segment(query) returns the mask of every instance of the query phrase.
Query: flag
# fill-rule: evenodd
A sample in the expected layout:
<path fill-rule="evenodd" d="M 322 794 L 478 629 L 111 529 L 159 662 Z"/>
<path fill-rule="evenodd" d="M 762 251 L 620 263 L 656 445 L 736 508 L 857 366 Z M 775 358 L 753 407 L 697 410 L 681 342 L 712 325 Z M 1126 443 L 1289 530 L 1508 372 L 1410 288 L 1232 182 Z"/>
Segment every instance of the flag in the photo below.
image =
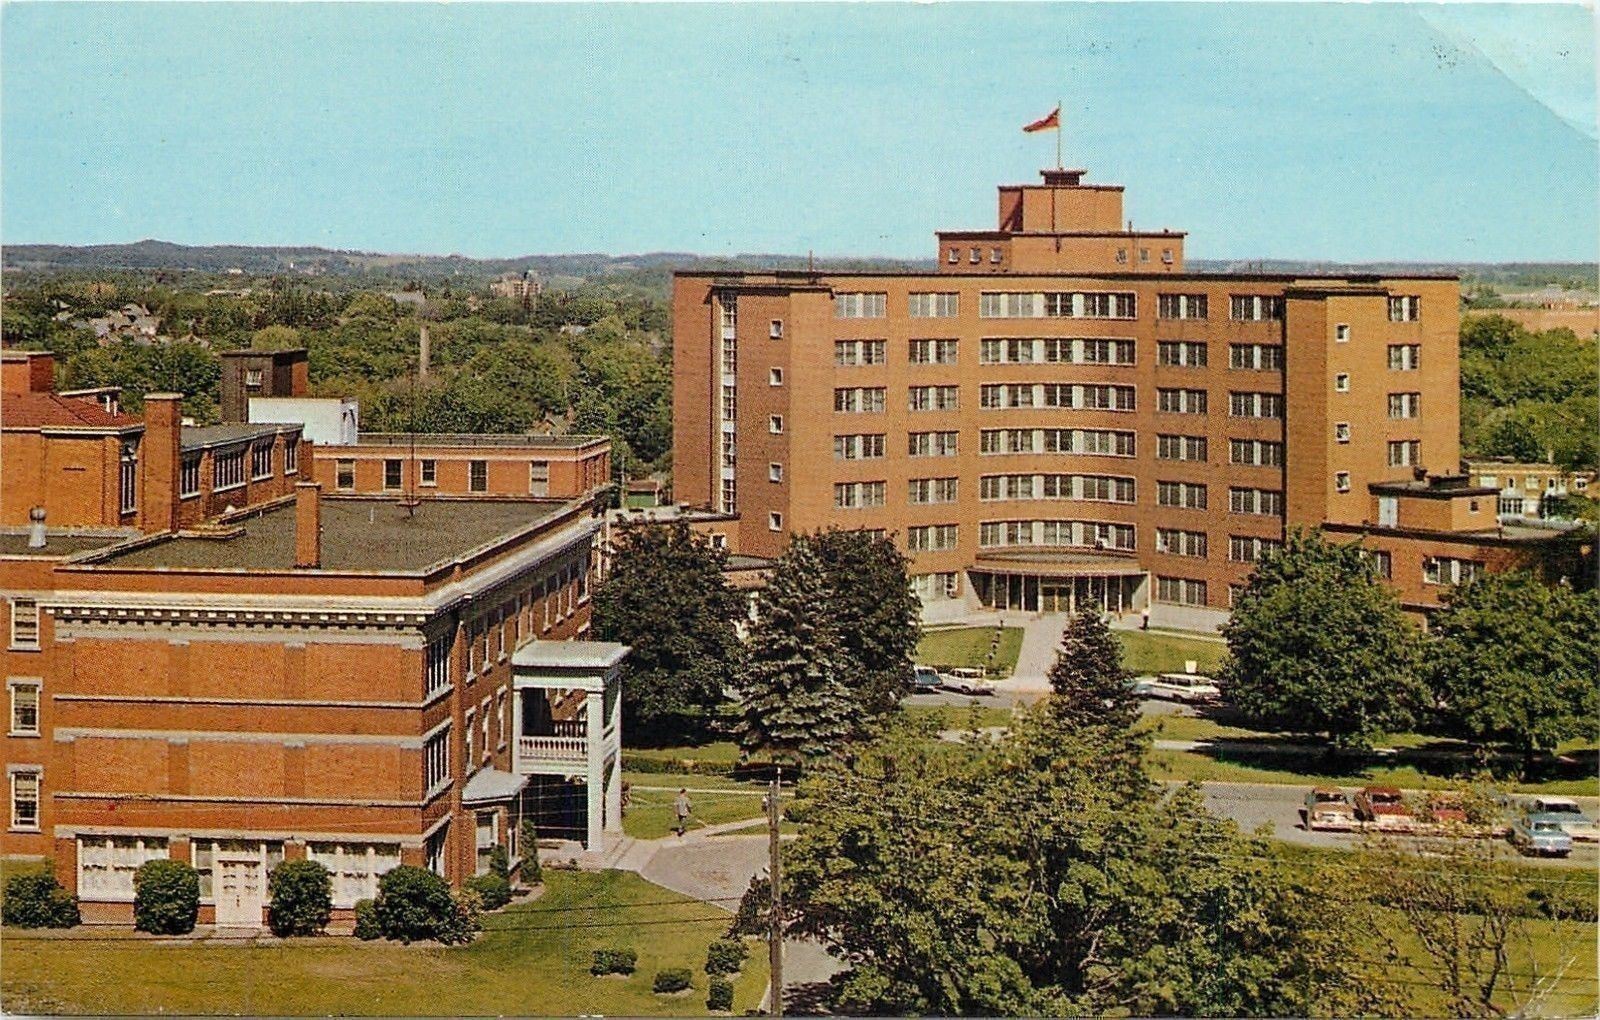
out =
<path fill-rule="evenodd" d="M 1045 130 L 1060 130 L 1060 106 L 1058 105 L 1049 115 L 1024 126 L 1023 131 L 1029 133 Z"/>

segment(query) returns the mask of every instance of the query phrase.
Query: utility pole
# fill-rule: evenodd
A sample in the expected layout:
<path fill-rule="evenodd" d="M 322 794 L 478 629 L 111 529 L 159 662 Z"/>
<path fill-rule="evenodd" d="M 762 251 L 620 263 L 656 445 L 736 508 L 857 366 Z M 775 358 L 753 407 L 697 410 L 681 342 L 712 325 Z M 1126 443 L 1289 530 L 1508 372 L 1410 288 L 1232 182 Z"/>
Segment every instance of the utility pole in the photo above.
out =
<path fill-rule="evenodd" d="M 775 778 L 770 782 L 767 800 L 767 817 L 769 833 L 769 870 L 771 885 L 771 900 L 769 940 L 769 956 L 771 988 L 769 1014 L 776 1017 L 783 1016 L 783 969 L 782 880 L 780 850 L 780 818 L 781 764 L 777 769 Z"/>

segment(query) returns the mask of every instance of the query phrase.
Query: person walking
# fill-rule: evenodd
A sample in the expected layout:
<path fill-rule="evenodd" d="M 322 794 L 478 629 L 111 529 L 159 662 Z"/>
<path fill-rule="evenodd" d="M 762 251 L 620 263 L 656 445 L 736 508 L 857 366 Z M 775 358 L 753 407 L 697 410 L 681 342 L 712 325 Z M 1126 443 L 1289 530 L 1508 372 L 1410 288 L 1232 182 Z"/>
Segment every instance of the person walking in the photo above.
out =
<path fill-rule="evenodd" d="M 680 788 L 675 801 L 675 811 L 677 823 L 676 832 L 681 839 L 685 834 L 687 822 L 692 812 L 692 804 L 685 788 Z"/>
<path fill-rule="evenodd" d="M 1141 629 L 1146 631 L 1149 629 L 1150 617 L 1150 609 L 1146 606 L 1141 613 Z"/>

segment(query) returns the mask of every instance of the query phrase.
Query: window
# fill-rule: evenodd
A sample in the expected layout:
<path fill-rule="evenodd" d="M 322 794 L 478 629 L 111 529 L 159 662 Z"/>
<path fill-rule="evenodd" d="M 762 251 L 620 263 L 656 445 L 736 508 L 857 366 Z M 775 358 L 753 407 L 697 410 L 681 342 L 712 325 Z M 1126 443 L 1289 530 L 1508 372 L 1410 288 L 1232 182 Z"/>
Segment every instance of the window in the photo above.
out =
<path fill-rule="evenodd" d="M 914 364 L 953 364 L 957 362 L 958 343 L 957 339 L 915 339 L 910 341 L 909 350 L 909 361 Z"/>
<path fill-rule="evenodd" d="M 783 370 L 781 367 L 773 367 L 769 369 L 769 386 L 774 387 L 782 387 L 784 379 Z"/>
<path fill-rule="evenodd" d="M 954 503 L 957 499 L 958 479 L 953 477 L 931 478 L 910 479 L 909 484 L 909 504 L 916 505 Z"/>
<path fill-rule="evenodd" d="M 1207 414 L 1208 398 L 1207 390 L 1194 389 L 1158 388 L 1158 412 L 1203 415 Z"/>
<path fill-rule="evenodd" d="M 499 842 L 499 811 L 494 809 L 475 812 L 475 841 L 476 861 L 475 874 L 480 875 L 486 874 L 490 870 L 494 850 Z"/>
<path fill-rule="evenodd" d="M 263 874 L 268 873 L 283 861 L 283 843 L 276 841 L 269 842 L 250 840 L 216 840 L 196 839 L 191 842 L 191 863 L 197 874 L 200 898 L 204 903 L 214 900 L 214 883 L 215 863 L 218 853 L 232 855 L 248 854 L 263 864 Z"/>
<path fill-rule="evenodd" d="M 834 458 L 842 460 L 877 459 L 885 456 L 885 436 L 881 434 L 851 434 L 834 436 Z"/>
<path fill-rule="evenodd" d="M 1395 322 L 1411 322 L 1420 320 L 1420 296 L 1391 296 L 1388 302 L 1389 320 Z"/>
<path fill-rule="evenodd" d="M 782 530 L 783 526 L 783 517 L 781 512 L 772 511 L 768 515 L 768 526 L 770 531 L 778 532 Z"/>
<path fill-rule="evenodd" d="M 1388 395 L 1388 418 L 1393 419 L 1413 419 L 1420 416 L 1420 393 L 1412 393 L 1392 393 Z"/>
<path fill-rule="evenodd" d="M 781 463 L 773 462 L 769 464 L 769 473 L 768 471 L 769 482 L 777 483 L 781 483 L 783 479 L 783 467 Z"/>
<path fill-rule="evenodd" d="M 1280 320 L 1284 318 L 1284 298 L 1280 296 L 1246 295 L 1232 295 L 1230 299 L 1230 318 L 1235 321 L 1259 321 Z"/>
<path fill-rule="evenodd" d="M 1422 462 L 1420 458 L 1420 440 L 1400 440 L 1387 442 L 1387 461 L 1389 466 L 1420 466 Z"/>
<path fill-rule="evenodd" d="M 469 465 L 469 492 L 487 492 L 487 460 L 470 460 Z"/>
<path fill-rule="evenodd" d="M 425 695 L 431 696 L 448 687 L 450 680 L 450 650 L 452 642 L 448 634 L 428 643 L 425 650 Z"/>
<path fill-rule="evenodd" d="M 190 454 L 182 456 L 180 470 L 180 497 L 186 499 L 200 494 L 201 459 L 200 454 Z"/>
<path fill-rule="evenodd" d="M 1336 422 L 1334 429 L 1334 436 L 1337 443 L 1345 444 L 1350 442 L 1351 438 L 1351 430 L 1349 422 Z"/>
<path fill-rule="evenodd" d="M 970 263 L 975 265 L 981 262 L 982 255 L 981 248 L 977 247 L 972 247 L 970 250 Z"/>
<path fill-rule="evenodd" d="M 939 386 L 917 386 L 909 388 L 909 411 L 952 411 L 958 408 L 958 387 L 954 385 L 941 385 Z"/>
<path fill-rule="evenodd" d="M 1132 431 L 1096 429 L 985 429 L 980 432 L 980 455 L 1024 454 L 1039 452 L 1125 457 L 1134 457 L 1136 446 L 1135 435 Z"/>
<path fill-rule="evenodd" d="M 1282 544 L 1280 540 L 1251 536 L 1231 535 L 1229 542 L 1229 559 L 1234 562 L 1249 563 L 1257 563 L 1266 552 L 1279 550 Z"/>
<path fill-rule="evenodd" d="M 1125 248 L 1117 248 L 1115 256 L 1115 261 L 1119 264 L 1125 265 L 1128 260 L 1128 250 Z"/>
<path fill-rule="evenodd" d="M 882 413 L 886 406 L 886 389 L 882 387 L 844 387 L 834 389 L 834 412 L 839 413 Z"/>
<path fill-rule="evenodd" d="M 1390 370 L 1399 371 L 1414 371 L 1420 369 L 1420 345 L 1416 344 L 1388 345 L 1388 366 Z"/>
<path fill-rule="evenodd" d="M 529 493 L 533 496 L 548 496 L 550 485 L 550 462 L 546 460 L 534 460 L 529 463 Z"/>
<path fill-rule="evenodd" d="M 834 313 L 836 318 L 883 318 L 886 314 L 886 293 L 839 293 L 834 296 Z"/>
<path fill-rule="evenodd" d="M 1135 547 L 1135 529 L 1130 525 L 1091 521 L 1059 520 L 1014 520 L 981 522 L 980 527 L 980 546 L 988 548 L 1014 546 L 1071 547 L 1132 551 Z"/>
<path fill-rule="evenodd" d="M 960 596 L 960 575 L 955 572 L 941 572 L 937 573 L 911 575 L 913 591 L 924 601 L 930 601 L 938 599 L 952 599 Z"/>
<path fill-rule="evenodd" d="M 1279 516 L 1282 512 L 1282 495 L 1279 491 L 1239 487 L 1230 488 L 1230 512 L 1238 514 L 1247 514 L 1269 516 Z"/>
<path fill-rule="evenodd" d="M 138 440 L 124 440 L 121 446 L 119 481 L 120 503 L 120 511 L 125 514 L 134 512 L 138 506 L 137 482 L 138 478 Z"/>
<path fill-rule="evenodd" d="M 1149 249 L 1141 246 L 1138 250 L 1138 258 L 1141 263 L 1149 261 L 1150 255 Z"/>
<path fill-rule="evenodd" d="M 952 456 L 957 455 L 958 433 L 954 431 L 943 431 L 939 432 L 913 432 L 908 435 L 908 455 L 914 457 L 929 457 Z"/>
<path fill-rule="evenodd" d="M 402 476 L 402 461 L 398 459 L 384 459 L 384 488 L 392 490 L 401 488 L 403 483 Z"/>
<path fill-rule="evenodd" d="M 1252 344 L 1230 344 L 1230 368 L 1237 370 L 1281 371 L 1283 367 L 1283 347 L 1276 345 Z"/>
<path fill-rule="evenodd" d="M 737 512 L 737 484 L 734 478 L 724 478 L 721 482 L 720 490 L 721 508 L 724 513 L 732 514 Z"/>
<path fill-rule="evenodd" d="M 1232 391 L 1230 395 L 1230 415 L 1234 417 L 1253 418 L 1282 418 L 1283 400 L 1281 394 L 1267 393 Z"/>
<path fill-rule="evenodd" d="M 769 337 L 772 339 L 782 339 L 783 335 L 783 321 L 779 319 L 772 319 L 769 324 Z"/>
<path fill-rule="evenodd" d="M 337 490 L 353 490 L 355 486 L 355 461 L 351 459 L 337 459 L 336 464 L 336 472 L 335 485 Z"/>
<path fill-rule="evenodd" d="M 263 383 L 263 371 L 258 368 L 246 369 L 245 376 L 245 384 L 247 388 L 257 389 L 261 387 Z"/>
<path fill-rule="evenodd" d="M 1366 555 L 1374 570 L 1378 576 L 1387 580 L 1392 578 L 1392 557 L 1390 552 L 1385 550 L 1366 550 Z"/>
<path fill-rule="evenodd" d="M 1350 341 L 1350 328 L 1348 324 L 1340 323 L 1335 325 L 1335 341 L 1341 343 Z"/>
<path fill-rule="evenodd" d="M 959 260 L 959 250 L 955 248 L 950 248 L 947 257 L 947 262 L 951 264 L 956 264 Z"/>
<path fill-rule="evenodd" d="M 958 537 L 958 526 L 954 524 L 939 524 L 935 525 L 914 526 L 907 529 L 907 550 L 915 552 L 949 551 L 956 548 Z"/>
<path fill-rule="evenodd" d="M 420 460 L 420 485 L 430 487 L 437 486 L 437 460 L 429 458 Z"/>
<path fill-rule="evenodd" d="M 1347 471 L 1340 471 L 1335 473 L 1335 488 L 1337 492 L 1344 493 L 1348 493 L 1351 489 L 1351 474 Z"/>
<path fill-rule="evenodd" d="M 1230 462 L 1239 465 L 1280 467 L 1283 463 L 1283 445 L 1281 441 L 1240 439 L 1230 439 Z"/>
<path fill-rule="evenodd" d="M 218 491 L 239 486 L 245 483 L 244 449 L 215 453 L 213 470 L 214 478 L 213 491 Z"/>
<path fill-rule="evenodd" d="M 781 435 L 784 431 L 784 420 L 782 415 L 769 415 L 769 433 L 773 435 Z"/>
<path fill-rule="evenodd" d="M 723 385 L 721 393 L 721 418 L 724 423 L 734 423 L 737 416 L 737 387 L 732 385 Z"/>
<path fill-rule="evenodd" d="M 430 797 L 450 782 L 449 752 L 449 725 L 447 724 L 437 733 L 425 742 L 423 758 L 425 795 Z"/>
<path fill-rule="evenodd" d="M 1207 485 L 1199 483 L 1168 481 L 1157 481 L 1157 502 L 1159 506 L 1175 507 L 1190 509 L 1206 509 L 1208 501 L 1207 496 Z"/>
<path fill-rule="evenodd" d="M 913 292 L 908 295 L 909 316 L 913 318 L 948 318 L 957 316 L 959 307 L 959 294 L 954 292 L 942 293 L 925 293 Z"/>
<path fill-rule="evenodd" d="M 132 901 L 134 897 L 134 875 L 140 866 L 147 861 L 168 858 L 167 839 L 158 837 L 122 836 L 80 836 L 78 840 L 78 895 L 84 899 Z"/>
<path fill-rule="evenodd" d="M 1207 602 L 1207 584 L 1204 580 L 1159 576 L 1156 580 L 1156 591 L 1155 598 L 1157 602 L 1194 606 L 1204 606 Z"/>
<path fill-rule="evenodd" d="M 1436 585 L 1464 584 L 1474 580 L 1483 570 L 1483 562 L 1451 557 L 1436 557 L 1430 556 L 1423 559 L 1423 579 L 1425 584 Z"/>
<path fill-rule="evenodd" d="M 307 858 L 323 865 L 331 875 L 333 887 L 333 906 L 338 907 L 351 907 L 360 900 L 373 898 L 377 895 L 378 880 L 384 874 L 401 863 L 401 852 L 398 844 L 386 843 L 340 843 L 312 842 L 307 845 Z"/>
<path fill-rule="evenodd" d="M 1156 533 L 1156 548 L 1157 552 L 1178 556 L 1203 559 L 1207 557 L 1207 533 L 1199 531 L 1157 528 Z"/>
<path fill-rule="evenodd" d="M 38 736 L 40 732 L 40 717 L 39 713 L 41 681 L 36 679 L 8 679 L 7 684 L 9 689 L 11 710 L 9 731 L 11 736 Z"/>
<path fill-rule="evenodd" d="M 1158 435 L 1157 459 L 1163 460 L 1204 462 L 1208 460 L 1208 441 L 1206 437 L 1200 436 L 1170 435 Z"/>
<path fill-rule="evenodd" d="M 834 505 L 836 509 L 851 509 L 880 507 L 884 505 L 886 494 L 886 483 L 881 481 L 835 483 L 834 487 Z"/>
<path fill-rule="evenodd" d="M 1158 299 L 1158 317 L 1164 319 L 1189 319 L 1204 320 L 1208 318 L 1208 296 L 1204 294 L 1159 294 Z"/>
<path fill-rule="evenodd" d="M 731 378 L 736 374 L 738 361 L 737 354 L 738 349 L 736 337 L 729 335 L 723 339 L 721 349 L 721 362 L 723 375 Z"/>
<path fill-rule="evenodd" d="M 1206 344 L 1202 342 L 1186 341 L 1164 341 L 1157 344 L 1158 364 L 1163 366 L 1184 367 L 1205 367 L 1208 361 Z"/>
<path fill-rule="evenodd" d="M 465 766 L 469 773 L 473 770 L 476 745 L 476 710 L 468 707 L 464 714 L 464 752 Z"/>
<path fill-rule="evenodd" d="M 1337 373 L 1335 376 L 1334 386 L 1335 392 L 1342 393 L 1348 392 L 1350 388 L 1350 375 L 1347 373 Z"/>
<path fill-rule="evenodd" d="M 10 603 L 11 615 L 10 646 L 14 649 L 38 649 L 40 645 L 39 638 L 39 608 L 36 600 L 29 598 L 13 598 Z"/>
<path fill-rule="evenodd" d="M 871 340 L 844 340 L 835 342 L 835 365 L 841 367 L 883 365 L 886 360 L 886 340 L 875 339 Z"/>
<path fill-rule="evenodd" d="M 251 476 L 252 480 L 271 478 L 273 474 L 272 459 L 273 441 L 268 440 L 255 442 L 251 448 Z"/>
<path fill-rule="evenodd" d="M 1102 318 L 1131 319 L 1136 317 L 1136 295 L 1131 292 L 984 292 L 980 294 L 979 316 L 985 318 Z"/>

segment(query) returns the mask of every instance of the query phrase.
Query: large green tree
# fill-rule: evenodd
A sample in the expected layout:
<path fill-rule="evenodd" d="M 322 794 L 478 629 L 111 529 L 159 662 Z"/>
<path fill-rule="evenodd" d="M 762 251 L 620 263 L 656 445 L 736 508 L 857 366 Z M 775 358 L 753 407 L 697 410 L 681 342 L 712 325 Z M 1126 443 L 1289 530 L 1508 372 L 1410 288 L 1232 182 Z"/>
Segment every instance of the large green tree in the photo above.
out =
<path fill-rule="evenodd" d="M 592 606 L 594 634 L 598 639 L 623 642 L 633 647 L 622 678 L 623 704 L 631 739 L 666 741 L 703 737 L 740 673 L 744 651 L 736 627 L 745 612 L 745 597 L 727 585 L 723 571 L 727 555 L 679 522 L 620 528 L 611 571 L 595 593 Z"/>
<path fill-rule="evenodd" d="M 1367 556 L 1357 544 L 1330 544 L 1318 534 L 1295 530 L 1281 549 L 1272 551 L 1259 562 L 1223 631 L 1230 650 L 1220 677 L 1226 698 L 1248 719 L 1267 728 L 1324 735 L 1335 748 L 1365 746 L 1376 733 L 1410 726 L 1415 709 L 1426 701 L 1425 685 L 1420 680 L 1419 631 L 1404 618 L 1394 592 L 1378 578 Z"/>
<path fill-rule="evenodd" d="M 1562 740 L 1594 734 L 1600 721 L 1600 594 L 1593 590 L 1579 594 L 1566 585 L 1547 586 L 1527 573 L 1488 574 L 1446 592 L 1444 609 L 1434 617 L 1428 658 L 1436 693 L 1452 726 L 1465 738 L 1505 743 L 1529 756 L 1540 750 L 1553 750 Z"/>
<path fill-rule="evenodd" d="M 1079 725 L 1124 728 L 1131 726 L 1139 714 L 1138 700 L 1128 682 L 1129 676 L 1122 663 L 1122 646 L 1099 609 L 1091 608 L 1073 613 L 1066 622 L 1057 656 L 1047 677 L 1055 696 L 1050 705 Z"/>
<path fill-rule="evenodd" d="M 810 536 L 797 535 L 776 564 L 766 587 L 756 597 L 756 620 L 751 627 L 746 668 L 740 687 L 742 714 L 735 728 L 738 741 L 745 753 L 798 762 L 825 754 L 857 733 L 862 714 L 861 704 L 852 689 L 860 682 L 859 667 L 845 649 L 839 628 L 828 608 L 830 593 L 827 575 Z"/>
<path fill-rule="evenodd" d="M 887 538 L 862 530 L 832 530 L 813 535 L 810 541 L 826 575 L 828 588 L 827 611 L 836 625 L 844 651 L 856 662 L 857 694 L 867 716 L 878 716 L 894 707 L 907 690 L 910 671 L 920 635 L 920 602 L 910 584 L 908 558 Z"/>

